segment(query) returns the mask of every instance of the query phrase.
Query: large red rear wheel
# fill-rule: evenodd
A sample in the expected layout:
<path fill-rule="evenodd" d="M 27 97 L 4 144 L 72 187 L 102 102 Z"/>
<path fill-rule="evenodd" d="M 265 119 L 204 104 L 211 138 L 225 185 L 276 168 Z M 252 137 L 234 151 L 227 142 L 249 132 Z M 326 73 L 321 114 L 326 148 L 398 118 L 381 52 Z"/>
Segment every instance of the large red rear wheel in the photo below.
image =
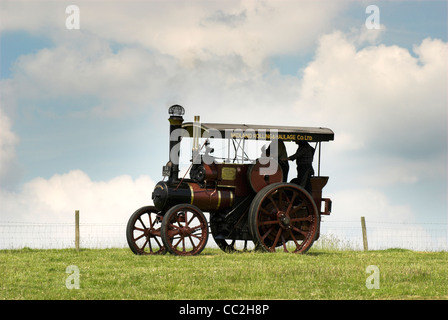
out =
<path fill-rule="evenodd" d="M 252 202 L 249 213 L 249 224 L 251 232 L 257 247 L 264 251 L 270 252 L 274 252 L 277 248 L 286 252 L 299 253 L 305 253 L 312 245 L 316 237 L 320 222 L 317 208 L 311 196 L 301 187 L 295 184 L 285 183 L 275 183 L 264 188 L 257 194 Z"/>

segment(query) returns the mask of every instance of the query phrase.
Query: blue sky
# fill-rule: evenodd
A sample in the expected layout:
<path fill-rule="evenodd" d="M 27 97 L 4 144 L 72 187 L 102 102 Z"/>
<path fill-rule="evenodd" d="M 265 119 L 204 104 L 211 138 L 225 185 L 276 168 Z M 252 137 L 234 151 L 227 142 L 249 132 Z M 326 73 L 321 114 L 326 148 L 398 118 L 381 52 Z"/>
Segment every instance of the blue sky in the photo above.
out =
<path fill-rule="evenodd" d="M 361 207 L 369 208 L 363 213 L 373 220 L 385 220 L 447 222 L 446 152 L 447 1 L 195 1 L 191 2 L 133 1 L 75 1 L 80 9 L 80 30 L 67 30 L 65 23 L 68 16 L 64 9 L 71 3 L 51 1 L 2 1 L 0 8 L 0 124 L 2 221 L 35 219 L 66 221 L 65 211 L 72 212 L 78 204 L 89 212 L 90 221 L 101 221 L 104 211 L 113 212 L 111 220 L 126 221 L 130 213 L 149 202 L 153 184 L 161 178 L 161 169 L 168 157 L 168 136 L 167 107 L 177 102 L 185 107 L 188 122 L 198 113 L 204 122 L 227 122 L 331 127 L 335 132 L 335 141 L 324 146 L 322 171 L 331 178 L 325 191 L 334 201 L 334 219 L 359 219 Z M 378 5 L 381 30 L 370 30 L 365 27 L 367 5 Z"/>

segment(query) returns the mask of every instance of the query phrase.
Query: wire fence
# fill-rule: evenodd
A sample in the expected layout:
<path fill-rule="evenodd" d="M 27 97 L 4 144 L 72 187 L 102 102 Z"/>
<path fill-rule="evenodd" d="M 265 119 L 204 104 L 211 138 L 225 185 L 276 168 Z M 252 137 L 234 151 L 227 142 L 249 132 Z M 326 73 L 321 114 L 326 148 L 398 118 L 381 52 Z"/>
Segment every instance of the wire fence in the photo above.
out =
<path fill-rule="evenodd" d="M 415 223 L 367 221 L 366 234 L 369 250 L 380 250 L 392 248 L 400 248 L 421 251 L 448 251 L 448 223 Z M 361 221 L 333 221 L 329 222 L 323 221 L 321 225 L 322 238 L 314 244 L 325 248 L 360 250 L 364 249 Z"/>
<path fill-rule="evenodd" d="M 368 221 L 366 230 L 369 250 L 379 250 L 391 248 L 400 248 L 421 251 L 448 251 L 448 223 L 425 223 L 421 224 L 411 223 L 395 223 Z M 23 248 L 42 249 L 59 249 L 75 247 L 75 223 L 32 223 L 10 222 L 0 222 L 0 249 L 19 249 Z M 316 248 L 338 250 L 364 250 L 361 225 L 360 221 L 322 221 L 319 239 L 312 246 Z M 105 248 L 127 248 L 126 224 L 111 224 L 80 223 L 80 247 L 96 249 Z M 207 247 L 217 247 L 210 235 Z"/>
<path fill-rule="evenodd" d="M 75 248 L 75 223 L 30 223 L 8 222 L 0 222 L 0 249 L 19 249 L 23 248 L 44 249 L 52 249 Z M 80 231 L 80 248 L 119 248 L 127 246 L 125 231 L 126 225 L 122 224 L 116 224 L 82 223 L 79 225 Z"/>

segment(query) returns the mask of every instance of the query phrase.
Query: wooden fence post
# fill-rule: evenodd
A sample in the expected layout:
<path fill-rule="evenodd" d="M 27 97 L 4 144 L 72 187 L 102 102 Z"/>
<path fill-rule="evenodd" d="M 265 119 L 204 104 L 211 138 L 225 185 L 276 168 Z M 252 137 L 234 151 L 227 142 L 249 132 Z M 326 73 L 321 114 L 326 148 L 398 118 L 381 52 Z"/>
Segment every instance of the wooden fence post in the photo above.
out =
<path fill-rule="evenodd" d="M 368 251 L 368 246 L 367 237 L 366 226 L 365 217 L 362 216 L 361 219 L 361 223 L 363 239 L 363 243 L 364 251 Z"/>
<path fill-rule="evenodd" d="M 76 210 L 75 213 L 75 245 L 76 251 L 78 251 L 80 250 L 79 243 L 80 238 L 79 227 L 79 210 Z"/>

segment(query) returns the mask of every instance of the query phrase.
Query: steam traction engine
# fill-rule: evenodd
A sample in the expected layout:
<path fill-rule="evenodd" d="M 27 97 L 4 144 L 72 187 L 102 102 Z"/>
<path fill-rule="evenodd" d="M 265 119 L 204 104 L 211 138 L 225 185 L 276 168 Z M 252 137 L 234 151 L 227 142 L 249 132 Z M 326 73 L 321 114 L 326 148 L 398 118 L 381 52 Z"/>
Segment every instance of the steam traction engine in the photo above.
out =
<path fill-rule="evenodd" d="M 199 117 L 192 123 L 183 123 L 184 108 L 178 105 L 169 108 L 170 119 L 170 159 L 163 169 L 164 180 L 157 183 L 152 194 L 153 206 L 146 206 L 139 209 L 130 217 L 127 227 L 127 240 L 131 250 L 136 254 L 164 254 L 168 251 L 177 255 L 197 255 L 206 247 L 210 230 L 216 244 L 225 252 L 254 249 L 270 252 L 277 250 L 296 253 L 305 253 L 319 237 L 320 217 L 331 213 L 331 199 L 322 198 L 322 190 L 329 178 L 320 175 L 320 158 L 321 142 L 333 140 L 335 135 L 330 129 L 324 128 L 264 126 L 227 124 L 198 124 Z M 265 139 L 285 142 L 303 140 L 316 143 L 319 151 L 318 175 L 311 178 L 312 194 L 296 183 L 283 181 L 282 168 L 275 158 L 259 158 L 248 163 L 243 145 L 249 140 Z M 212 156 L 213 149 L 209 147 L 209 139 L 200 147 L 197 140 L 200 135 L 224 139 L 235 148 L 234 158 L 227 157 L 223 162 Z M 184 176 L 179 177 L 179 150 L 181 139 L 186 136 L 193 137 L 191 164 Z M 209 213 L 209 223 L 204 213 Z M 241 149 L 241 157 L 237 156 Z"/>

